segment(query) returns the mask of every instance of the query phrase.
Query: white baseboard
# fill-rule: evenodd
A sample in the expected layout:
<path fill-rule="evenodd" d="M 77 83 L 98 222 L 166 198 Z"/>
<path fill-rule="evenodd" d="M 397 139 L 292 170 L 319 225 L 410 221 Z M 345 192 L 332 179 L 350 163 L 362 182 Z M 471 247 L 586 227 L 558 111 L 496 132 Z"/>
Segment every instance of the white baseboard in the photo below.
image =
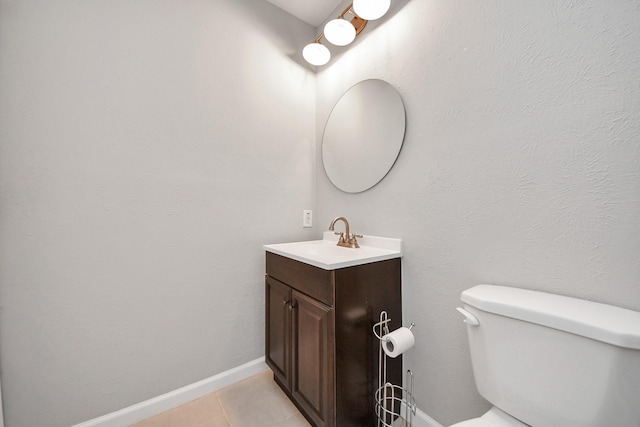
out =
<path fill-rule="evenodd" d="M 4 427 L 4 420 L 2 402 L 1 385 L 0 386 L 0 427 Z"/>
<path fill-rule="evenodd" d="M 200 381 L 123 409 L 76 425 L 71 427 L 124 427 L 140 421 L 223 388 L 229 385 L 247 378 L 268 369 L 262 357 L 245 364 Z"/>
<path fill-rule="evenodd" d="M 443 427 L 442 425 L 430 417 L 425 413 L 418 409 L 417 408 L 416 413 L 413 419 L 413 427 Z"/>
<path fill-rule="evenodd" d="M 245 364 L 200 381 L 112 413 L 72 426 L 73 427 L 125 427 L 213 392 L 232 384 L 262 372 L 268 368 L 264 361 L 264 356 Z M 418 408 L 412 420 L 412 427 L 444 427 L 419 409 Z M 404 404 L 401 412 L 404 413 Z"/>
<path fill-rule="evenodd" d="M 443 427 L 443 426 L 425 413 L 420 410 L 416 408 L 416 412 L 412 419 L 412 427 Z M 401 410 L 400 414 L 404 416 L 406 407 L 404 402 L 401 407 Z"/>

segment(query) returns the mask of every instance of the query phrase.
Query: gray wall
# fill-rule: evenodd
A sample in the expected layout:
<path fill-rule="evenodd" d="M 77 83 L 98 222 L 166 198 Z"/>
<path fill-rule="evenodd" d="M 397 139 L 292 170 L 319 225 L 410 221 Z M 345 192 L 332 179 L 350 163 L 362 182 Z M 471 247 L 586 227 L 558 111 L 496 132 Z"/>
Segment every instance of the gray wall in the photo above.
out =
<path fill-rule="evenodd" d="M 263 243 L 308 239 L 301 226 L 302 210 L 314 207 L 315 76 L 294 60 L 299 47 L 315 36 L 312 29 L 262 0 L 131 1 L 121 0 L 66 1 L 1 0 L 0 8 L 0 361 L 7 427 L 67 426 L 108 413 L 202 379 L 264 355 Z"/>
<path fill-rule="evenodd" d="M 315 77 L 297 62 L 300 48 L 318 34 L 261 0 L 40 2 L 33 0 L 0 0 L 0 366 L 8 427 L 65 426 L 111 412 L 247 362 L 263 355 L 263 243 L 316 238 L 334 216 L 347 215 L 355 231 L 405 239 L 404 278 L 405 319 L 416 323 L 417 346 L 407 354 L 407 366 L 415 371 L 418 407 L 445 425 L 480 413 L 487 407 L 474 391 L 463 325 L 454 310 L 461 291 L 480 282 L 507 284 L 577 296 L 640 310 L 640 222 L 640 92 L 640 12 L 635 1 L 583 1 L 499 2 L 445 0 L 395 0 L 391 16 L 369 28 Z M 364 78 L 384 78 L 400 90 L 409 114 L 405 144 L 394 170 L 377 186 L 363 194 L 347 195 L 335 189 L 325 177 L 318 155 L 323 124 L 340 93 Z M 300 229 L 301 209 L 314 208 L 315 229 Z"/>
<path fill-rule="evenodd" d="M 368 78 L 386 79 L 400 91 L 407 109 L 406 139 L 396 165 L 381 183 L 365 193 L 350 195 L 336 190 L 325 176 L 318 161 L 318 220 L 328 222 L 333 216 L 346 215 L 354 232 L 404 238 L 403 283 L 406 322 L 416 322 L 416 347 L 406 357 L 406 366 L 415 372 L 417 406 L 444 425 L 482 414 L 488 406 L 475 394 L 463 322 L 455 311 L 461 291 L 479 283 L 503 284 L 570 295 L 640 310 L 640 9 L 637 1 L 537 1 L 393 0 L 396 13 L 362 34 L 358 41 L 318 74 L 318 139 L 332 105 L 345 90 L 358 81 Z M 355 163 L 367 161 L 365 152 Z"/>

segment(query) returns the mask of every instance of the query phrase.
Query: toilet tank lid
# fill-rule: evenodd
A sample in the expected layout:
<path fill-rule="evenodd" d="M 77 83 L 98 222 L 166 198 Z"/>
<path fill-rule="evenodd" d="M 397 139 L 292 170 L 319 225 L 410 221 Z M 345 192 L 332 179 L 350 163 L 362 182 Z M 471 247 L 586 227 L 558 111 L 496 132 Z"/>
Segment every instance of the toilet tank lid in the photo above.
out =
<path fill-rule="evenodd" d="M 464 303 L 483 311 L 549 327 L 590 338 L 621 347 L 636 349 L 640 349 L 640 312 L 600 303 L 541 292 L 504 286 L 490 285 L 481 284 L 462 292 L 461 299 Z"/>

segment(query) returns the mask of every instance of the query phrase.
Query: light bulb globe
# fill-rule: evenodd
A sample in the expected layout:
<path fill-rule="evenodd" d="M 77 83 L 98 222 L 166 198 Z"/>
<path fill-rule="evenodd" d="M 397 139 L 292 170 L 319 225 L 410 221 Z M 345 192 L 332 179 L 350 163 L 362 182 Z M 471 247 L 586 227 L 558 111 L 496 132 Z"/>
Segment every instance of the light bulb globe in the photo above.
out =
<path fill-rule="evenodd" d="M 356 36 L 356 32 L 355 28 L 351 22 L 341 18 L 330 20 L 324 27 L 324 36 L 328 41 L 337 46 L 345 46 L 353 42 Z"/>
<path fill-rule="evenodd" d="M 367 20 L 375 20 L 381 18 L 389 10 L 390 6 L 390 0 L 353 0 L 353 9 L 356 14 L 361 18 Z"/>
<path fill-rule="evenodd" d="M 305 60 L 309 63 L 313 65 L 319 66 L 324 65 L 330 61 L 331 55 L 329 49 L 325 46 L 318 42 L 312 42 L 304 47 L 302 54 Z"/>

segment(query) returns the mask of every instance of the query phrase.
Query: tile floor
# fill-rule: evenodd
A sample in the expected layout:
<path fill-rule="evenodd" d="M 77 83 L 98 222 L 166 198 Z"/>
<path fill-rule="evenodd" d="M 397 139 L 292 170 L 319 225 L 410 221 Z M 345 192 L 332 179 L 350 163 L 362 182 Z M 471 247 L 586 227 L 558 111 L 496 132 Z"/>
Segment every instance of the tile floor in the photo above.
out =
<path fill-rule="evenodd" d="M 269 369 L 261 373 L 217 391 L 132 425 L 129 427 L 269 427 L 273 426 L 290 427 L 310 427 L 308 423 L 273 380 L 273 374 Z"/>

